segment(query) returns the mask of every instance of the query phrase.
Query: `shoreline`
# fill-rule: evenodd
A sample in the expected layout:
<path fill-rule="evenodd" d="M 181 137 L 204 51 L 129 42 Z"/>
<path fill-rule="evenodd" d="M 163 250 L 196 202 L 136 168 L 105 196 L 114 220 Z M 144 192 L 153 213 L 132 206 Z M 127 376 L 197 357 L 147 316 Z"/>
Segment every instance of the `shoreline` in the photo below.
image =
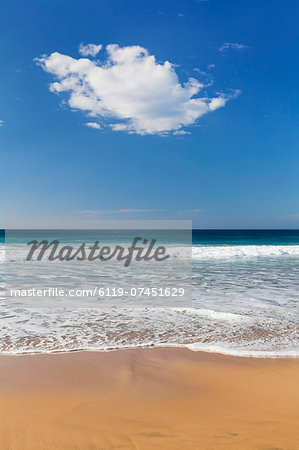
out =
<path fill-rule="evenodd" d="M 65 353 L 25 355 L 21 358 L 14 355 L 0 355 L 0 447 L 21 450 L 30 449 L 109 448 L 141 449 L 156 448 L 171 449 L 192 448 L 215 449 L 259 449 L 280 448 L 296 449 L 299 441 L 298 420 L 299 388 L 298 384 L 299 364 L 297 358 L 244 358 L 189 350 L 184 348 L 165 348 L 148 347 L 144 348 L 109 351 L 78 351 Z"/>
<path fill-rule="evenodd" d="M 105 353 L 121 351 L 128 351 L 152 349 L 184 349 L 195 353 L 210 354 L 235 358 L 240 358 L 264 360 L 264 359 L 287 360 L 294 360 L 299 359 L 299 354 L 293 355 L 281 354 L 283 355 L 275 354 L 256 354 L 259 352 L 252 352 L 252 354 L 245 354 L 221 351 L 191 348 L 195 344 L 163 344 L 159 345 L 151 344 L 146 345 L 104 348 L 91 348 L 65 349 L 49 351 L 39 351 L 41 352 L 31 351 L 16 353 L 0 352 L 0 358 L 3 356 L 10 356 L 15 357 L 30 356 L 53 355 L 59 354 L 80 353 L 84 352 L 89 353 Z"/>

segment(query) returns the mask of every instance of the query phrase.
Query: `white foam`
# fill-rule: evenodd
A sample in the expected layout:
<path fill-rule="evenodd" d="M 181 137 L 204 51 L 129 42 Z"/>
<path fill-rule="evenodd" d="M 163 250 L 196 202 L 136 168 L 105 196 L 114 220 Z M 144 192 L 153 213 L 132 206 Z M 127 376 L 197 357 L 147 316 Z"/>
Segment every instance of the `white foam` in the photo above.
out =
<path fill-rule="evenodd" d="M 299 355 L 299 350 L 295 340 L 296 326 L 294 322 L 247 316 L 237 314 L 223 313 L 211 310 L 199 310 L 192 308 L 141 308 L 127 309 L 113 308 L 109 309 L 96 309 L 62 310 L 52 309 L 2 310 L 0 324 L 0 353 L 14 354 L 33 353 L 48 353 L 60 351 L 91 350 L 108 350 L 120 348 L 131 348 L 149 346 L 186 346 L 190 349 L 251 356 Z"/>
<path fill-rule="evenodd" d="M 191 258 L 195 260 L 215 259 L 242 258 L 276 257 L 282 257 L 286 256 L 297 257 L 299 256 L 299 245 L 237 245 L 197 245 L 192 247 L 185 245 L 180 246 L 170 244 L 172 245 L 167 245 L 167 252 L 171 257 L 187 259 L 185 258 Z M 18 259 L 27 247 L 21 244 L 10 244 L 10 255 L 17 259 Z M 4 250 L 4 246 L 0 244 L 0 262 L 4 262 L 5 255 Z"/>
<path fill-rule="evenodd" d="M 298 350 L 287 350 L 287 349 L 280 351 L 277 350 L 275 351 L 252 350 L 248 349 L 235 348 L 224 345 L 211 344 L 207 345 L 200 343 L 195 343 L 185 346 L 189 349 L 193 351 L 199 351 L 211 353 L 217 353 L 225 355 L 234 356 L 244 357 L 265 358 L 298 358 L 299 354 Z"/>
<path fill-rule="evenodd" d="M 245 258 L 270 257 L 293 256 L 299 256 L 299 245 L 235 245 L 231 246 L 194 246 L 192 249 L 192 259 L 205 259 L 238 258 Z"/>
<path fill-rule="evenodd" d="M 299 245 L 249 245 L 247 246 L 196 246 L 192 247 L 193 267 L 193 303 L 195 307 L 165 308 L 126 308 L 121 304 L 115 308 L 89 309 L 72 308 L 61 311 L 57 308 L 21 309 L 17 305 L 1 306 L 0 313 L 0 353 L 14 354 L 85 350 L 98 350 L 102 351 L 149 346 L 172 346 L 187 347 L 194 351 L 214 352 L 238 356 L 271 357 L 299 357 L 298 342 L 295 337 L 299 330 L 296 321 L 298 294 L 298 267 Z M 175 257 L 185 259 L 190 257 L 191 247 L 171 246 L 169 251 Z M 69 275 L 74 285 L 81 283 L 81 277 L 73 270 Z M 106 271 L 105 275 L 111 280 L 115 280 L 115 271 Z M 156 278 L 161 285 L 161 278 L 159 272 Z M 24 273 L 21 264 L 18 274 Z M 4 252 L 0 245 L 0 259 Z M 118 282 L 122 282 L 118 273 Z M 44 270 L 45 278 L 48 272 Z"/>

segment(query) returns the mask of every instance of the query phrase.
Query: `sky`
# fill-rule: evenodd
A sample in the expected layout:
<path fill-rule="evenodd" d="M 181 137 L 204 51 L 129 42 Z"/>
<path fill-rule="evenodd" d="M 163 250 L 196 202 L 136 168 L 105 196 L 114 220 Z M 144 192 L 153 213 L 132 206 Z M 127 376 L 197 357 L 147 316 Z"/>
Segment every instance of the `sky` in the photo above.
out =
<path fill-rule="evenodd" d="M 1 1 L 0 34 L 0 156 L 1 178 L 0 225 L 26 221 L 123 219 L 127 220 L 190 219 L 194 228 L 299 228 L 299 130 L 298 73 L 299 35 L 298 20 L 299 6 L 297 1 L 271 0 L 188 0 L 182 1 L 64 0 Z"/>

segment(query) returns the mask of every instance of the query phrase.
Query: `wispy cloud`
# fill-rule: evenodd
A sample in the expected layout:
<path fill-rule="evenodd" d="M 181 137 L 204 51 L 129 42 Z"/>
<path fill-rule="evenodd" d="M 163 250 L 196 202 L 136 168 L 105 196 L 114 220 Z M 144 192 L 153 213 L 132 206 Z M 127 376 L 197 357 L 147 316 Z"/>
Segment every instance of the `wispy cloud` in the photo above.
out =
<path fill-rule="evenodd" d="M 198 68 L 193 68 L 193 72 L 194 71 L 200 74 L 201 75 L 205 76 L 209 76 L 209 74 L 207 74 L 207 73 L 203 71 Z"/>
<path fill-rule="evenodd" d="M 185 214 L 183 215 L 188 214 L 197 214 L 202 212 L 202 209 L 195 208 L 195 209 L 184 210 L 180 210 L 176 212 L 180 215 Z"/>
<path fill-rule="evenodd" d="M 219 49 L 220 52 L 224 52 L 223 51 L 232 49 L 233 50 L 242 51 L 248 48 L 248 46 L 243 44 L 237 43 L 231 43 L 227 42 L 223 44 Z"/>
<path fill-rule="evenodd" d="M 189 78 L 187 82 L 181 83 L 175 70 L 174 65 L 167 61 L 163 63 L 157 63 L 155 56 L 150 54 L 144 47 L 136 46 L 120 47 L 112 43 L 106 47 L 107 57 L 105 62 L 94 61 L 88 58 L 77 59 L 57 52 L 37 58 L 36 62 L 47 72 L 53 75 L 57 79 L 50 86 L 50 91 L 57 94 L 68 93 L 68 104 L 71 108 L 83 111 L 91 117 L 96 117 L 102 126 L 107 126 L 116 131 L 124 131 L 129 133 L 166 135 L 181 130 L 185 127 L 195 124 L 200 117 L 223 106 L 235 95 L 218 94 L 209 98 L 205 96 L 199 98 L 198 94 L 206 86 L 194 78 Z M 91 54 L 90 46 L 95 44 L 88 44 L 88 50 L 85 46 L 81 47 L 81 54 Z"/>
<path fill-rule="evenodd" d="M 173 134 L 176 135 L 186 135 L 191 134 L 190 132 L 183 130 L 176 130 L 178 131 L 174 131 Z"/>
<path fill-rule="evenodd" d="M 181 212 L 190 213 L 197 213 L 195 214 L 202 212 L 202 210 L 197 208 L 193 209 L 187 210 L 185 210 Z"/>
<path fill-rule="evenodd" d="M 88 217 L 95 217 L 103 215 L 116 214 L 133 214 L 148 213 L 162 211 L 164 210 L 150 209 L 138 209 L 128 208 L 126 209 L 106 210 L 83 210 L 75 211 L 75 214 L 78 215 Z"/>
<path fill-rule="evenodd" d="M 95 45 L 97 44 L 89 44 L 83 45 L 85 44 L 81 43 L 78 50 L 81 55 L 84 56 L 90 56 L 95 57 L 99 52 L 102 48 L 102 46 L 101 44 Z"/>
<path fill-rule="evenodd" d="M 4 123 L 3 120 L 0 120 L 0 127 L 2 127 Z"/>
<path fill-rule="evenodd" d="M 84 124 L 88 127 L 90 127 L 96 129 L 101 129 L 101 127 L 98 123 L 94 122 L 88 122 Z"/>

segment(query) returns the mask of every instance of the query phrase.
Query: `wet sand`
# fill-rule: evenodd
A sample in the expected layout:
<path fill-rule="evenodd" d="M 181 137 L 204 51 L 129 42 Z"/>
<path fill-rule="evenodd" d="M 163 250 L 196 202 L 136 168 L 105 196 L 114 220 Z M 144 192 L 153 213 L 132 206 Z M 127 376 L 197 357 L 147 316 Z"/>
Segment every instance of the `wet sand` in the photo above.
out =
<path fill-rule="evenodd" d="M 152 348 L 106 352 L 82 352 L 27 356 L 0 356 L 0 449 L 115 449 L 262 449 L 299 449 L 299 359 L 267 359 L 241 358 L 170 348 L 156 349 Z"/>

